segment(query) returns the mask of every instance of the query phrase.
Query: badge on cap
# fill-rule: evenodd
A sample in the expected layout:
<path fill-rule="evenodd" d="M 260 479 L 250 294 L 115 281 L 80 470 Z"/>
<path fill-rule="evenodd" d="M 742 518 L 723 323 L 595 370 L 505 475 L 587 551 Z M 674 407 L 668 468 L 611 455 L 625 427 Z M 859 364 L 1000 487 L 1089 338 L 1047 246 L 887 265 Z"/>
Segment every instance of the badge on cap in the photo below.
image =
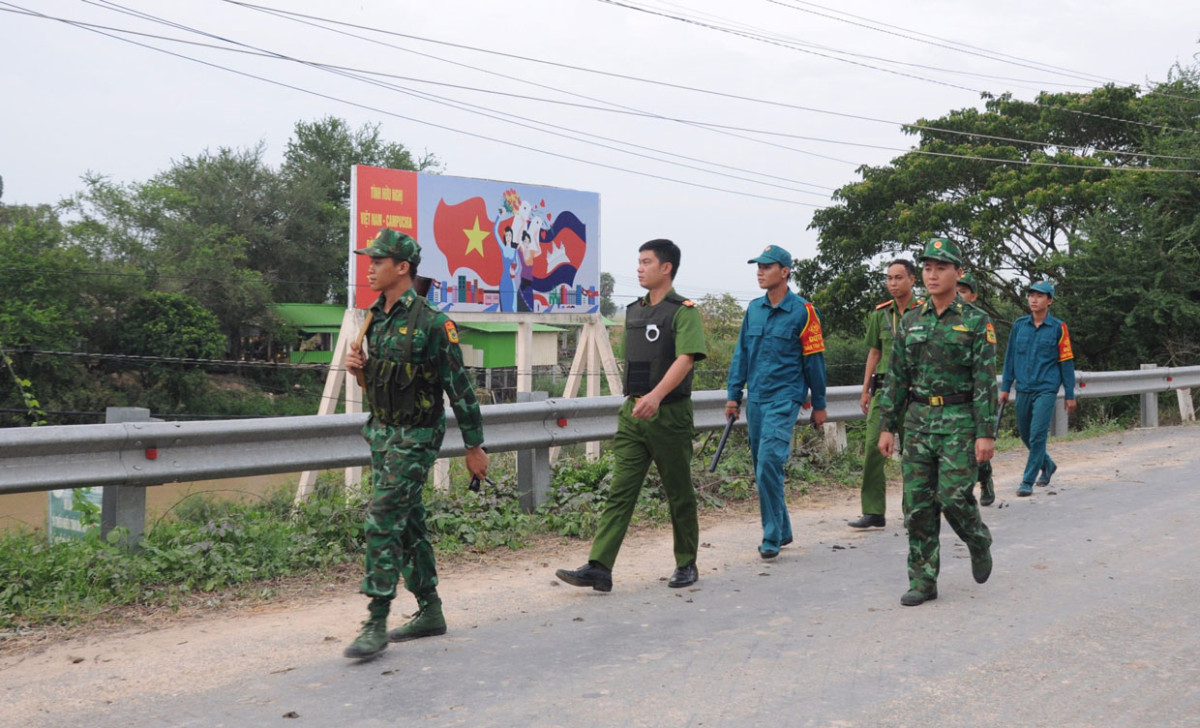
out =
<path fill-rule="evenodd" d="M 936 249 L 941 249 L 942 247 L 942 242 L 939 240 L 935 241 L 934 240 L 933 247 Z"/>

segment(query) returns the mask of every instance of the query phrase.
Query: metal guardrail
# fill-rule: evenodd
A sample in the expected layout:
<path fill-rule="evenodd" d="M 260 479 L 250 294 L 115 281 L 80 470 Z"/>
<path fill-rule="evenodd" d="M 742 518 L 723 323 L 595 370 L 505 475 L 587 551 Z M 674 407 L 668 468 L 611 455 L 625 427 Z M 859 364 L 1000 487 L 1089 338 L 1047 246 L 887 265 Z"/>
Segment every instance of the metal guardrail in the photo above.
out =
<path fill-rule="evenodd" d="M 148 486 L 174 482 L 341 468 L 369 464 L 369 451 L 360 434 L 365 414 L 334 415 L 192 422 L 149 422 L 0 429 L 0 495 L 94 486 Z M 576 443 L 610 439 L 616 429 L 616 415 L 623 400 L 622 396 L 566 398 L 482 407 L 485 434 L 490 452 L 536 450 Z M 1077 398 L 1153 393 L 1200 385 L 1200 366 L 1116 372 L 1077 373 Z M 724 428 L 725 392 L 713 390 L 693 393 L 696 429 L 702 432 Z M 827 393 L 828 420 L 834 423 L 861 419 L 859 386 L 831 387 Z M 459 457 L 466 451 L 450 413 L 441 457 Z M 811 410 L 801 410 L 800 422 L 808 422 Z"/>

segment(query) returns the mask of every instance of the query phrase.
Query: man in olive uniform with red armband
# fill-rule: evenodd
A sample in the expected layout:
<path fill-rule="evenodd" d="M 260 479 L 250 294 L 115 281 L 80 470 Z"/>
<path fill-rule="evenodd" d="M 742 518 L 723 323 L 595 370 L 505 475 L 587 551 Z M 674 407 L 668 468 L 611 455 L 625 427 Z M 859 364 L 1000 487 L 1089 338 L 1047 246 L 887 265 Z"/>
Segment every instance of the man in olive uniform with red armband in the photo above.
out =
<path fill-rule="evenodd" d="M 439 596 L 433 550 L 428 538 L 422 496 L 428 472 L 435 461 L 445 435 L 444 394 L 453 407 L 465 446 L 467 470 L 476 477 L 485 478 L 489 459 L 483 448 L 482 421 L 471 378 L 464 368 L 455 323 L 413 290 L 421 249 L 411 236 L 382 227 L 370 245 L 354 253 L 370 257 L 368 284 L 381 295 L 371 307 L 365 337 L 370 358 L 359 344 L 352 344 L 346 359 L 347 370 L 356 376 L 361 372 L 370 415 L 362 433 L 370 445 L 373 494 L 366 523 L 366 573 L 360 591 L 370 597 L 369 616 L 358 638 L 343 651 L 346 658 L 368 658 L 384 650 L 387 644 L 446 633 L 446 625 Z M 400 577 L 417 600 L 419 610 L 411 620 L 388 633 L 387 619 Z"/>
<path fill-rule="evenodd" d="M 940 569 L 940 524 L 942 514 L 969 549 L 975 582 L 986 583 L 992 570 L 990 531 L 982 521 L 973 493 L 979 463 L 990 460 L 994 452 L 994 422 L 996 409 L 995 332 L 987 313 L 963 301 L 955 289 L 963 266 L 958 248 L 946 238 L 935 238 L 928 243 L 921 259 L 923 281 L 929 296 L 924 304 L 907 313 L 902 319 L 881 398 L 882 420 L 878 446 L 884 457 L 891 457 L 895 446 L 893 435 L 903 417 L 903 507 L 909 542 L 908 569 L 909 589 L 901 598 L 901 605 L 914 606 L 938 598 L 937 581 Z"/>
<path fill-rule="evenodd" d="M 639 283 L 648 293 L 627 306 L 625 325 L 625 401 L 618 414 L 617 431 L 613 439 L 614 467 L 608 499 L 586 564 L 575 570 L 558 569 L 555 576 L 569 584 L 608 593 L 612 588 L 612 570 L 651 462 L 655 463 L 668 501 L 673 530 L 675 569 L 667 584 L 671 589 L 689 586 L 698 580 L 697 560 L 699 532 L 696 494 L 691 481 L 694 428 L 691 388 L 693 365 L 707 356 L 701 315 L 692 302 L 676 293 L 672 286 L 682 258 L 679 247 L 670 240 L 658 239 L 645 242 L 639 249 L 637 274 Z"/>

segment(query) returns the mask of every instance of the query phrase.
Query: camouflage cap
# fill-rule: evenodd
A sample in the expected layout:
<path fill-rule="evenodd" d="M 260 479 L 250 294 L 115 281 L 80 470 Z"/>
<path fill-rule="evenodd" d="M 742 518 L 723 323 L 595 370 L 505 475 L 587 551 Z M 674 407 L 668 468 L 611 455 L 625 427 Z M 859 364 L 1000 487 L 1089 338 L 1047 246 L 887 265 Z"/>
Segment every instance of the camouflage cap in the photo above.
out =
<path fill-rule="evenodd" d="M 1027 289 L 1027 291 L 1038 291 L 1046 294 L 1053 298 L 1055 297 L 1055 289 L 1052 283 L 1046 280 L 1042 280 L 1031 284 Z"/>
<path fill-rule="evenodd" d="M 767 264 L 778 263 L 784 267 L 793 268 L 793 256 L 787 251 L 780 246 L 772 245 L 768 245 L 760 255 L 747 261 L 749 263 Z"/>
<path fill-rule="evenodd" d="M 420 263 L 420 246 L 412 237 L 404 233 L 385 227 L 380 229 L 367 247 L 355 250 L 356 254 L 374 257 L 391 257 L 401 261 L 407 261 L 415 265 Z"/>
<path fill-rule="evenodd" d="M 962 260 L 960 252 L 957 246 L 947 238 L 933 238 L 927 244 L 922 255 L 919 257 L 919 261 L 932 260 L 942 261 L 954 264 L 957 268 L 962 266 Z"/>
<path fill-rule="evenodd" d="M 978 290 L 976 280 L 972 274 L 966 272 L 958 281 L 958 285 L 963 285 L 971 289 L 972 292 L 978 293 Z"/>

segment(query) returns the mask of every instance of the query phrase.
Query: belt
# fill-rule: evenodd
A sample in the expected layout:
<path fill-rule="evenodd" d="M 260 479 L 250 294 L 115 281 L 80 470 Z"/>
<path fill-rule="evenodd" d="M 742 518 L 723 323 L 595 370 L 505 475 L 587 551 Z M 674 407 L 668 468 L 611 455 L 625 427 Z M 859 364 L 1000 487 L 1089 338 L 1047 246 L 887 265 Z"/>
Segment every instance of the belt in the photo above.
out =
<path fill-rule="evenodd" d="M 969 403 L 973 401 L 973 394 L 968 392 L 941 396 L 937 395 L 926 397 L 921 397 L 914 395 L 910 395 L 910 401 L 919 404 L 934 406 L 940 406 Z"/>

